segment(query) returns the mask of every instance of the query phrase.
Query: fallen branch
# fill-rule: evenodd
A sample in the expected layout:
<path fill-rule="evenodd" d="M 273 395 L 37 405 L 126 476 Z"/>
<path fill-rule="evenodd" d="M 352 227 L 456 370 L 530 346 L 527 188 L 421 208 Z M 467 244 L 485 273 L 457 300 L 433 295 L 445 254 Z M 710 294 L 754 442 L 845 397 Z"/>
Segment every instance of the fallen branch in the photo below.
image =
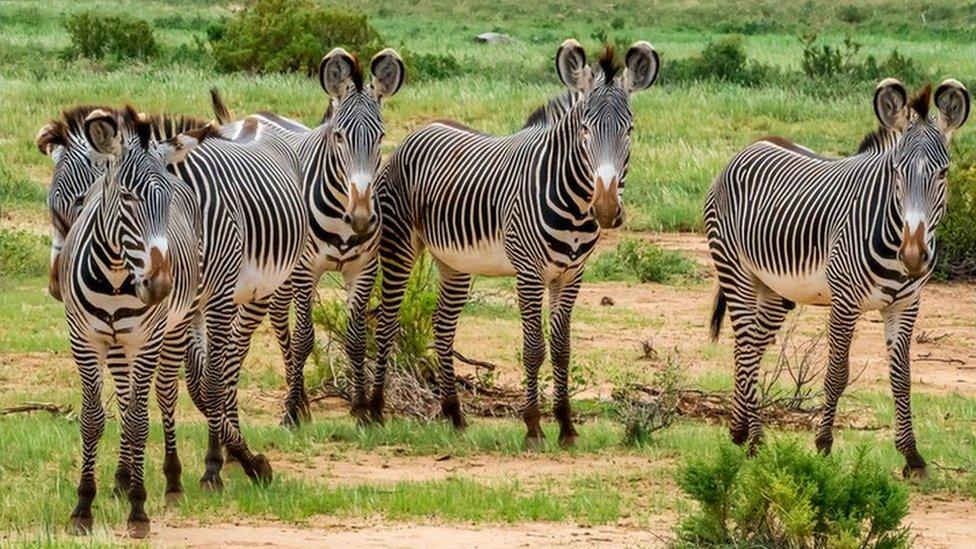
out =
<path fill-rule="evenodd" d="M 949 357 L 950 358 L 933 357 L 927 354 L 923 355 L 919 354 L 914 360 L 917 362 L 933 362 L 953 364 L 960 364 L 962 365 L 967 364 L 963 360 L 955 358 Z"/>
<path fill-rule="evenodd" d="M 0 415 L 6 415 L 18 413 L 28 413 L 36 411 L 45 411 L 55 415 L 64 416 L 68 416 L 71 412 L 71 405 L 59 405 L 50 403 L 28 402 L 23 404 L 0 409 Z"/>
<path fill-rule="evenodd" d="M 463 355 L 458 351 L 454 349 L 453 354 L 455 359 L 472 366 L 485 369 L 489 371 L 494 371 L 498 368 L 496 364 L 486 361 L 470 358 Z"/>

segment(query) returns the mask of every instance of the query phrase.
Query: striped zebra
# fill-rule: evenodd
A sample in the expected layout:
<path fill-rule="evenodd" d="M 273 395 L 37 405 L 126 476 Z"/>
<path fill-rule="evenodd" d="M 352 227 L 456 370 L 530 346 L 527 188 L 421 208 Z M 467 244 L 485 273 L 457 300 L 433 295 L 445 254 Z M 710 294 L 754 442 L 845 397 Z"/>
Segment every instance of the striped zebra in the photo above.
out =
<path fill-rule="evenodd" d="M 303 369 L 314 343 L 312 310 L 315 287 L 324 272 L 340 272 L 345 282 L 349 319 L 345 341 L 345 350 L 353 373 L 354 389 L 352 404 L 353 414 L 361 418 L 365 412 L 367 384 L 364 367 L 366 347 L 366 310 L 377 270 L 379 213 L 374 192 L 374 181 L 380 165 L 380 147 L 384 133 L 381 111 L 381 102 L 397 93 L 405 77 L 404 65 L 397 51 L 388 48 L 375 55 L 370 62 L 371 81 L 367 85 L 358 58 L 337 47 L 324 57 L 319 68 L 320 85 L 330 98 L 330 104 L 321 124 L 313 129 L 272 113 L 259 113 L 232 124 L 223 124 L 221 132 L 235 139 L 247 139 L 260 126 L 288 141 L 300 159 L 302 170 L 304 205 L 308 212 L 309 236 L 301 262 L 287 283 L 274 296 L 271 317 L 285 359 L 288 388 L 283 425 L 294 426 L 308 417 L 308 403 L 304 385 Z M 214 93 L 214 109 L 224 121 L 231 115 Z M 296 320 L 293 335 L 289 332 L 288 315 L 290 303 L 295 305 Z"/>
<path fill-rule="evenodd" d="M 37 135 L 37 147 L 42 154 L 51 157 L 54 166 L 47 199 L 51 226 L 51 251 L 49 291 L 56 299 L 61 299 L 59 276 L 61 251 L 68 232 L 81 213 L 87 195 L 103 171 L 102 164 L 92 160 L 92 149 L 84 130 L 85 120 L 95 111 L 114 113 L 122 112 L 108 106 L 79 106 L 62 112 L 60 117 L 46 124 Z M 175 455 L 176 445 L 174 421 L 170 412 L 175 409 L 178 390 L 178 372 L 163 369 L 157 374 L 155 382 L 156 397 L 163 414 L 164 433 L 167 455 Z M 153 141 L 167 141 L 189 131 L 204 128 L 208 122 L 188 117 L 155 114 L 140 118 L 140 124 L 148 126 Z M 115 489 L 117 496 L 128 492 L 129 481 L 128 462 L 128 445 L 123 431 Z M 128 378 L 123 375 L 114 377 L 115 395 L 121 417 L 125 415 L 129 397 Z M 164 467 L 171 487 L 178 487 L 178 461 L 171 464 L 168 459 Z M 110 373 L 123 372 L 125 356 L 110 354 L 108 359 Z M 188 386 L 198 388 L 200 368 L 187 368 Z M 205 409 L 198 392 L 191 391 L 194 402 L 201 411 Z M 167 491 L 174 494 L 181 492 L 175 488 Z"/>
<path fill-rule="evenodd" d="M 755 395 L 760 359 L 795 303 L 829 306 L 829 365 L 825 380 L 825 410 L 815 438 L 818 449 L 829 454 L 833 440 L 832 430 L 838 401 L 849 379 L 849 349 L 857 318 L 866 310 L 879 310 L 883 316 L 896 418 L 896 446 L 906 459 L 905 476 L 925 474 L 926 463 L 917 450 L 911 422 L 909 349 L 921 290 L 930 275 L 935 259 L 935 229 L 944 213 L 949 139 L 968 117 L 971 99 L 965 87 L 955 80 L 944 81 L 933 93 L 938 115 L 930 117 L 931 87 L 927 87 L 910 100 L 903 84 L 888 78 L 875 91 L 874 106 L 881 128 L 876 137 L 867 138 L 860 153 L 844 159 L 823 160 L 765 140 L 754 143 L 733 157 L 708 191 L 704 211 L 710 249 L 720 284 L 710 325 L 715 340 L 727 309 L 735 336 L 735 397 L 731 431 L 734 442 L 757 444 L 763 435 Z"/>
<path fill-rule="evenodd" d="M 93 520 L 91 506 L 96 493 L 95 462 L 98 443 L 106 420 L 101 398 L 103 364 L 124 390 L 125 406 L 120 405 L 122 434 L 120 460 L 125 455 L 130 507 L 128 526 L 130 536 L 143 539 L 149 532 L 149 518 L 145 511 L 144 456 L 148 433 L 148 393 L 156 367 L 175 376 L 185 351 L 186 334 L 199 303 L 202 277 L 202 244 L 199 239 L 201 212 L 192 193 L 165 170 L 165 166 L 179 161 L 204 138 L 208 128 L 193 130 L 162 142 L 152 138 L 150 124 L 129 108 L 123 112 L 92 111 L 84 120 L 83 131 L 91 145 L 91 162 L 103 166 L 101 178 L 88 191 L 63 242 L 55 273 L 65 308 L 72 352 L 82 383 L 81 429 L 83 448 L 77 504 L 71 515 L 70 528 L 75 533 L 90 533 Z M 164 417 L 168 417 L 164 469 L 168 499 L 181 494 L 180 465 L 172 432 L 173 400 L 160 399 Z"/>
<path fill-rule="evenodd" d="M 527 401 L 523 412 L 529 448 L 542 442 L 537 375 L 545 356 L 542 326 L 542 305 L 545 288 L 549 287 L 551 340 L 555 385 L 555 414 L 561 426 L 560 441 L 569 446 L 577 437 L 571 418 L 567 379 L 570 354 L 570 319 L 585 263 L 603 229 L 617 227 L 623 222 L 622 193 L 628 167 L 633 116 L 629 104 L 629 95 L 652 85 L 658 73 L 659 57 L 648 42 L 637 42 L 628 50 L 622 75 L 612 47 L 606 47 L 598 62 L 588 67 L 584 50 L 576 40 L 566 40 L 556 52 L 557 72 L 575 100 L 567 100 L 565 114 L 536 116 L 523 130 L 506 137 L 488 136 L 451 121 L 434 122 L 412 133 L 388 160 L 377 185 L 383 223 L 380 251 L 382 270 L 382 297 L 377 330 L 378 357 L 369 409 L 374 421 L 382 421 L 384 381 L 391 348 L 399 329 L 398 314 L 408 277 L 418 255 L 425 247 L 433 257 L 440 273 L 439 294 L 434 319 L 435 346 L 440 368 L 440 395 L 443 413 L 460 429 L 465 423 L 456 392 L 453 364 L 453 345 L 458 317 L 468 294 L 473 275 L 515 276 L 523 328 L 523 358 L 527 381 Z"/>

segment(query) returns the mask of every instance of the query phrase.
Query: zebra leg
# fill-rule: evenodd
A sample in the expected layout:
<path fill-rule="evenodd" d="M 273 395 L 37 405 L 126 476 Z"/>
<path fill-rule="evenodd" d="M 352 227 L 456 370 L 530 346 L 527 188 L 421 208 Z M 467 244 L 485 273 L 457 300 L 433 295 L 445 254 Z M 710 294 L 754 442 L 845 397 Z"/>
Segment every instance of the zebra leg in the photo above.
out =
<path fill-rule="evenodd" d="M 205 460 L 205 471 L 200 480 L 200 487 L 205 490 L 220 490 L 223 486 L 220 474 L 224 459 L 221 449 L 221 432 L 223 420 L 223 363 L 233 341 L 227 327 L 232 324 L 236 309 L 230 291 L 232 284 L 226 283 L 224 293 L 213 297 L 207 305 L 203 315 L 204 329 L 206 336 L 206 351 L 202 367 L 198 393 L 203 404 L 203 409 L 208 422 L 208 444 Z M 189 393 L 194 394 L 191 380 L 192 376 L 188 376 Z"/>
<path fill-rule="evenodd" d="M 293 297 L 293 286 L 289 279 L 276 291 L 272 298 L 269 313 L 270 320 L 285 364 L 285 374 L 287 387 L 285 401 L 286 410 L 289 410 L 289 403 L 295 388 L 293 377 L 292 339 L 289 321 L 290 308 Z M 285 417 L 282 421 L 282 426 L 288 426 L 285 421 L 288 417 L 287 411 Z"/>
<path fill-rule="evenodd" d="M 917 298 L 909 305 L 901 309 L 888 309 L 883 312 L 892 391 L 895 403 L 895 421 L 896 447 L 905 458 L 906 462 L 903 472 L 905 478 L 926 476 L 926 462 L 918 452 L 912 425 L 911 392 L 910 349 L 913 331 L 919 308 L 919 303 Z"/>
<path fill-rule="evenodd" d="M 384 225 L 380 251 L 380 259 L 382 267 L 381 288 L 381 301 L 379 309 L 376 335 L 377 359 L 374 375 L 373 390 L 368 406 L 370 414 L 370 420 L 381 424 L 384 404 L 384 387 L 389 358 L 400 331 L 399 314 L 410 274 L 419 251 L 410 245 L 411 237 L 403 230 L 401 235 L 386 236 L 395 228 L 392 222 L 388 225 Z"/>
<path fill-rule="evenodd" d="M 304 365 L 314 348 L 314 327 L 312 318 L 316 281 L 310 270 L 301 266 L 293 274 L 293 295 L 292 302 L 295 308 L 295 328 L 291 343 L 290 360 L 286 374 L 288 389 L 285 405 L 285 414 L 281 422 L 283 426 L 291 428 L 296 427 L 304 420 L 310 419 L 304 376 Z"/>
<path fill-rule="evenodd" d="M 559 442 L 564 447 L 570 447 L 574 445 L 577 433 L 573 425 L 568 386 L 568 374 L 570 362 L 571 340 L 571 315 L 579 290 L 582 274 L 580 270 L 571 281 L 562 286 L 550 285 L 550 340 L 554 379 L 554 414 L 560 426 Z"/>
<path fill-rule="evenodd" d="M 353 374 L 354 390 L 351 406 L 352 415 L 364 422 L 368 413 L 367 402 L 367 385 L 365 368 L 366 340 L 366 313 L 378 266 L 377 262 L 374 258 L 364 268 L 348 272 L 343 272 L 347 294 L 347 308 L 349 312 L 349 316 L 345 338 L 345 351 Z"/>
<path fill-rule="evenodd" d="M 455 428 L 462 429 L 466 426 L 457 393 L 456 382 L 453 360 L 454 343 L 458 318 L 467 299 L 472 280 L 471 275 L 454 271 L 444 266 L 439 266 L 440 280 L 438 297 L 433 317 L 434 342 L 439 364 L 439 385 L 442 411 L 443 415 L 451 420 Z"/>
<path fill-rule="evenodd" d="M 115 347 L 109 350 L 106 361 L 108 370 L 113 379 L 117 407 L 120 421 L 125 416 L 129 401 L 129 381 L 128 360 L 121 348 Z M 131 446 L 124 431 L 120 429 L 120 441 L 118 461 L 114 477 L 115 483 L 113 490 L 113 495 L 120 498 L 126 496 L 129 492 L 131 477 L 130 467 L 131 457 Z"/>
<path fill-rule="evenodd" d="M 734 351 L 735 368 L 733 416 L 730 430 L 734 444 L 749 443 L 750 452 L 754 451 L 763 439 L 762 426 L 758 411 L 756 388 L 762 357 L 781 326 L 792 304 L 775 295 L 770 294 L 765 288 L 750 290 L 725 293 L 736 342 Z"/>
<path fill-rule="evenodd" d="M 187 339 L 185 330 L 179 335 L 168 335 L 164 342 L 159 361 L 159 368 L 156 375 L 155 386 L 156 396 L 162 417 L 165 447 L 163 470 L 166 479 L 165 500 L 168 505 L 174 503 L 182 498 L 183 492 L 181 480 L 182 467 L 178 455 L 175 428 L 175 409 L 177 401 L 179 364 L 185 354 L 187 345 Z"/>
<path fill-rule="evenodd" d="M 517 274 L 517 291 L 523 331 L 523 364 L 525 372 L 526 394 L 526 403 L 522 413 L 527 429 L 525 444 L 526 449 L 533 450 L 541 447 L 545 436 L 540 425 L 540 413 L 538 389 L 538 372 L 545 358 L 545 347 L 542 326 L 542 305 L 544 286 L 534 274 Z"/>
<path fill-rule="evenodd" d="M 829 357 L 828 369 L 824 381 L 824 410 L 815 440 L 816 446 L 821 453 L 827 454 L 831 452 L 833 441 L 832 431 L 836 414 L 838 402 L 849 381 L 849 350 L 857 319 L 860 314 L 855 307 L 839 302 L 831 305 L 828 329 Z"/>
<path fill-rule="evenodd" d="M 132 446 L 132 459 L 131 466 L 132 480 L 129 492 L 130 512 L 127 523 L 129 537 L 142 539 L 149 535 L 150 521 L 145 509 L 147 494 L 144 482 L 144 459 L 149 429 L 148 406 L 148 396 L 152 383 L 152 376 L 159 362 L 161 341 L 157 341 L 149 344 L 147 349 L 143 350 L 133 363 L 130 387 L 130 401 L 127 413 L 122 422 L 122 426 Z"/>
<path fill-rule="evenodd" d="M 98 357 L 93 349 L 82 341 L 76 334 L 72 334 L 71 350 L 82 382 L 82 401 L 80 417 L 82 444 L 82 460 L 80 480 L 77 490 L 77 503 L 70 516 L 69 533 L 80 535 L 91 533 L 93 518 L 91 507 L 96 494 L 95 464 L 98 444 L 103 433 L 106 419 L 101 400 L 102 380 Z"/>
<path fill-rule="evenodd" d="M 186 348 L 184 361 L 187 390 L 195 407 L 206 416 L 207 412 L 206 403 L 202 388 L 202 382 L 207 362 L 207 346 L 205 328 L 202 317 L 195 317 L 186 335 Z"/>

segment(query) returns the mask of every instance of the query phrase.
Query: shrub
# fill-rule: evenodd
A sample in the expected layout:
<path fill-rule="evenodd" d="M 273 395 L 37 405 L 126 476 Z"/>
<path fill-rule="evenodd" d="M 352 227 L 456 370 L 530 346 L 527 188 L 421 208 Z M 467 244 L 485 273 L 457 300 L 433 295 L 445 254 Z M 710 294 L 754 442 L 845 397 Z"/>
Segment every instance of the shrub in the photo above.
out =
<path fill-rule="evenodd" d="M 0 276 L 42 276 L 48 273 L 48 259 L 50 243 L 46 238 L 31 232 L 20 230 L 0 229 Z"/>
<path fill-rule="evenodd" d="M 672 82 L 711 80 L 724 81 L 753 86 L 769 83 L 778 75 L 774 68 L 749 59 L 745 50 L 742 35 L 731 35 L 707 43 L 700 56 L 676 61 L 670 64 L 668 73 L 661 73 Z"/>
<path fill-rule="evenodd" d="M 800 38 L 803 45 L 803 59 L 801 66 L 803 74 L 813 80 L 826 81 L 874 82 L 889 76 L 895 76 L 908 83 L 920 82 L 926 78 L 926 74 L 913 59 L 903 56 L 895 49 L 885 60 L 879 60 L 870 54 L 862 61 L 857 58 L 862 46 L 850 37 L 846 37 L 841 46 L 820 43 L 816 33 L 810 33 Z"/>
<path fill-rule="evenodd" d="M 91 11 L 72 14 L 64 24 L 69 35 L 70 45 L 63 53 L 64 58 L 86 57 L 92 59 L 102 59 L 108 57 L 119 59 L 134 59 L 147 60 L 159 54 L 159 48 L 154 38 L 152 27 L 144 20 L 129 15 L 115 15 L 107 16 Z"/>
<path fill-rule="evenodd" d="M 868 13 L 864 7 L 854 4 L 841 5 L 837 10 L 838 18 L 842 21 L 853 24 L 861 23 L 867 19 Z"/>
<path fill-rule="evenodd" d="M 654 433 L 670 426 L 678 418 L 681 393 L 680 368 L 674 355 L 669 355 L 664 369 L 656 372 L 650 384 L 657 392 L 648 398 L 641 398 L 646 396 L 627 386 L 615 389 L 613 393 L 614 411 L 617 418 L 624 426 L 624 441 L 627 445 L 640 447 L 650 443 Z"/>
<path fill-rule="evenodd" d="M 795 441 L 779 441 L 764 445 L 752 459 L 746 459 L 744 451 L 727 443 L 722 444 L 715 455 L 694 460 L 679 472 L 678 484 L 685 493 L 700 504 L 699 510 L 682 521 L 677 530 L 679 544 L 690 546 L 714 545 L 796 547 L 907 547 L 910 541 L 908 528 L 900 525 L 908 511 L 908 491 L 882 467 L 868 459 L 866 450 L 862 448 L 850 465 L 843 465 L 835 457 L 823 456 L 805 450 Z"/>
<path fill-rule="evenodd" d="M 465 71 L 461 63 L 452 54 L 414 54 L 405 50 L 401 50 L 406 68 L 407 76 L 413 81 L 428 81 L 445 79 L 462 75 Z"/>
<path fill-rule="evenodd" d="M 299 72 L 311 75 L 315 73 L 324 54 L 335 47 L 342 47 L 364 59 L 368 59 L 380 49 L 380 35 L 369 23 L 365 15 L 347 10 L 331 10 L 323 8 L 313 0 L 257 0 L 231 18 L 212 25 L 207 32 L 218 67 L 227 71 L 244 71 L 255 73 Z"/>
<path fill-rule="evenodd" d="M 942 279 L 971 279 L 976 278 L 976 210 L 976 165 L 953 167 L 948 188 L 947 211 L 938 228 L 937 253 L 937 263 L 935 269 L 935 277 Z"/>
<path fill-rule="evenodd" d="M 587 278 L 591 280 L 628 280 L 635 279 L 640 282 L 670 283 L 682 278 L 695 277 L 699 273 L 696 265 L 679 251 L 666 250 L 656 245 L 632 239 L 620 241 L 616 249 L 604 252 L 589 265 L 587 271 Z"/>

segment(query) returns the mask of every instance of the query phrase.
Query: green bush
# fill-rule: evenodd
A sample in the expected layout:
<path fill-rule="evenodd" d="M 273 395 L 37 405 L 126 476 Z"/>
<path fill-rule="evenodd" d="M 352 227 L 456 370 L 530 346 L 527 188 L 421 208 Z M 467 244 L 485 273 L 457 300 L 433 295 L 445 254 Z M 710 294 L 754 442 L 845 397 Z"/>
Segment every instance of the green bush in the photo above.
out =
<path fill-rule="evenodd" d="M 907 83 L 920 83 L 928 76 L 914 60 L 904 56 L 894 49 L 885 60 L 880 60 L 870 54 L 862 60 L 857 58 L 862 46 L 850 37 L 846 37 L 840 46 L 820 43 L 817 33 L 809 33 L 800 38 L 803 48 L 803 58 L 801 68 L 804 75 L 813 80 L 824 81 L 875 82 L 890 76 L 896 77 Z"/>
<path fill-rule="evenodd" d="M 106 58 L 147 60 L 159 54 L 159 47 L 154 38 L 153 29 L 147 21 L 129 15 L 105 15 L 92 11 L 71 14 L 64 25 L 69 35 L 70 45 L 63 53 L 64 58 L 83 57 L 93 59 L 102 59 Z"/>
<path fill-rule="evenodd" d="M 408 79 L 412 81 L 431 81 L 460 76 L 466 72 L 464 66 L 452 54 L 417 54 L 401 49 L 400 52 L 403 57 Z"/>
<path fill-rule="evenodd" d="M 678 484 L 687 495 L 699 503 L 699 510 L 682 521 L 677 530 L 679 545 L 688 546 L 835 547 L 906 547 L 910 545 L 909 530 L 900 524 L 908 512 L 908 490 L 882 467 L 868 459 L 866 450 L 862 448 L 852 463 L 844 465 L 835 457 L 826 457 L 804 450 L 796 441 L 779 441 L 764 445 L 753 458 L 747 460 L 743 450 L 723 442 L 715 455 L 696 459 L 679 471 Z"/>
<path fill-rule="evenodd" d="M 778 76 L 777 69 L 749 59 L 745 50 L 743 37 L 739 35 L 730 35 L 707 43 L 699 56 L 692 58 L 675 61 L 670 64 L 667 72 L 662 71 L 662 76 L 670 82 L 684 82 L 710 80 L 730 82 L 751 86 L 757 86 L 770 83 Z"/>
<path fill-rule="evenodd" d="M 586 278 L 593 281 L 602 280 L 635 280 L 643 282 L 671 283 L 683 278 L 692 278 L 698 275 L 697 266 L 679 251 L 666 250 L 653 244 L 631 239 L 620 241 L 615 250 L 605 251 L 588 265 Z"/>
<path fill-rule="evenodd" d="M 342 47 L 366 60 L 380 49 L 381 40 L 379 34 L 369 23 L 366 16 L 349 10 L 332 10 L 323 8 L 313 0 L 256 0 L 244 9 L 229 19 L 211 25 L 207 32 L 218 67 L 226 71 L 246 71 L 252 73 L 300 72 L 309 75 L 315 74 L 323 55 L 335 47 Z"/>
<path fill-rule="evenodd" d="M 0 232 L 0 276 L 42 276 L 47 274 L 50 243 L 46 238 L 31 232 L 2 228 Z"/>
<path fill-rule="evenodd" d="M 976 279 L 976 215 L 976 164 L 967 166 L 954 166 L 949 179 L 947 203 L 947 211 L 938 228 L 937 253 L 937 263 L 935 269 L 935 277 L 942 279 Z"/>

